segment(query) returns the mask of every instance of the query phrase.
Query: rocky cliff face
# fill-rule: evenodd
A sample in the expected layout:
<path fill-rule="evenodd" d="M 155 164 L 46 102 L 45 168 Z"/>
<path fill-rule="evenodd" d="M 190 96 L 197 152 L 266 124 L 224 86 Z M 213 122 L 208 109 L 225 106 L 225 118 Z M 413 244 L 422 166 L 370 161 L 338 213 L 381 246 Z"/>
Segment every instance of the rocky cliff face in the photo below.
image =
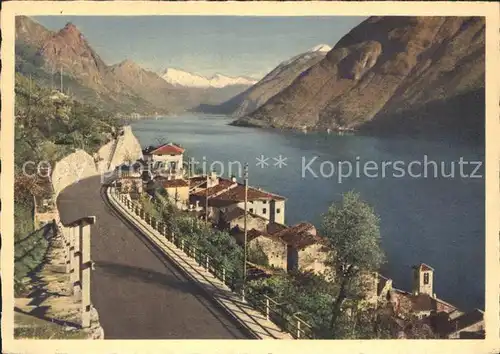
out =
<path fill-rule="evenodd" d="M 92 49 L 83 35 L 73 24 L 68 23 L 65 27 L 45 41 L 38 54 L 45 58 L 45 64 L 48 70 L 56 72 L 62 69 L 66 73 L 79 78 L 88 86 L 99 91 L 106 89 L 105 83 L 107 67 L 103 61 L 96 52 Z"/>
<path fill-rule="evenodd" d="M 47 39 L 54 34 L 41 25 L 29 19 L 29 17 L 23 16 L 16 16 L 16 22 L 15 20 L 16 30 L 16 39 L 19 39 L 30 45 L 37 47 L 41 46 Z"/>
<path fill-rule="evenodd" d="M 479 134 L 484 127 L 484 98 L 485 23 L 483 18 L 465 17 L 371 17 L 343 37 L 325 58 L 307 70 L 290 85 L 253 113 L 235 123 L 286 128 L 299 128 L 306 127 L 322 129 L 378 129 L 383 126 L 384 131 L 398 130 L 404 132 L 419 130 L 419 125 L 447 131 L 452 123 L 456 127 L 475 127 L 471 134 Z M 467 97 L 469 102 L 480 113 L 470 116 L 448 107 L 459 101 L 459 97 Z M 441 117 L 444 113 L 449 114 L 458 113 L 453 117 Z M 433 120 L 431 125 L 425 120 Z M 434 115 L 429 109 L 436 110 Z"/>
<path fill-rule="evenodd" d="M 102 147 L 94 157 L 82 150 L 78 150 L 62 159 L 56 164 L 52 173 L 52 183 L 56 198 L 63 189 L 83 179 L 98 175 L 112 170 L 118 165 L 130 159 L 134 161 L 142 157 L 142 151 L 141 146 L 136 137 L 134 136 L 130 126 L 125 126 L 123 129 L 123 134 L 116 139 L 111 141 Z"/>

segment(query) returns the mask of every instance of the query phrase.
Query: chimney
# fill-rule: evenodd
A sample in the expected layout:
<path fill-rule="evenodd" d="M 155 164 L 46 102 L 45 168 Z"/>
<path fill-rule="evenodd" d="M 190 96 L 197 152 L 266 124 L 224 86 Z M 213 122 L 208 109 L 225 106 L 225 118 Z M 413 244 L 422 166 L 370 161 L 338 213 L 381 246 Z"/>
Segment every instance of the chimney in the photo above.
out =
<path fill-rule="evenodd" d="M 208 186 L 206 187 L 210 188 L 215 186 L 218 185 L 219 179 L 218 181 L 218 177 L 215 171 L 212 171 L 208 177 Z"/>
<path fill-rule="evenodd" d="M 231 177 L 231 180 L 233 183 L 236 182 L 236 178 L 233 174 Z"/>

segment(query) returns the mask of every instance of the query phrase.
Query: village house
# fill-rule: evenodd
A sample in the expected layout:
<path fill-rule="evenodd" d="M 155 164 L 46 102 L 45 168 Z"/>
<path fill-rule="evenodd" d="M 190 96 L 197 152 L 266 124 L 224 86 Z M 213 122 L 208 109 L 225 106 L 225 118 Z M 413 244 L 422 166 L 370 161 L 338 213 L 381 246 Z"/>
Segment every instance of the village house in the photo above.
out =
<path fill-rule="evenodd" d="M 406 319 L 413 315 L 422 320 L 430 323 L 433 330 L 439 337 L 444 338 L 484 337 L 484 313 L 480 310 L 476 309 L 472 311 L 464 313 L 451 304 L 439 299 L 433 291 L 434 279 L 433 280 L 434 269 L 423 263 L 413 268 L 413 280 L 412 293 L 392 287 L 392 280 L 380 276 L 379 294 L 379 299 L 387 298 L 393 309 L 395 316 Z"/>
<path fill-rule="evenodd" d="M 197 201 L 203 207 L 208 199 L 209 217 L 214 224 L 219 224 L 223 215 L 237 208 L 245 209 L 245 188 L 244 184 L 238 183 L 234 177 L 230 179 L 222 178 L 213 173 L 211 175 L 202 177 L 194 177 L 190 179 L 190 203 L 194 205 Z M 278 195 L 267 192 L 261 189 L 248 186 L 247 195 L 247 210 L 249 214 L 260 216 L 269 222 L 284 223 L 285 202 L 285 198 Z"/>
<path fill-rule="evenodd" d="M 182 179 L 168 179 L 161 177 L 156 177 L 153 182 L 160 188 L 165 191 L 165 195 L 176 205 L 176 207 L 183 210 L 188 208 L 189 202 L 189 181 Z"/>
<path fill-rule="evenodd" d="M 183 163 L 183 159 L 184 149 L 172 143 L 169 143 L 158 146 L 150 146 L 142 150 L 142 154 L 145 162 L 150 166 L 150 171 L 156 171 L 164 177 L 172 178 L 173 179 L 182 178 L 184 172 Z"/>
<path fill-rule="evenodd" d="M 266 228 L 263 230 L 258 230 L 254 228 L 247 231 L 247 250 L 249 254 L 256 254 L 261 251 L 265 256 L 269 267 L 286 270 L 287 260 L 287 245 L 283 240 L 269 233 Z M 237 227 L 232 233 L 239 245 L 243 245 L 244 241 L 244 230 Z M 248 261 L 252 262 L 251 257 Z M 263 263 L 258 265 L 264 265 Z"/>
<path fill-rule="evenodd" d="M 287 246 L 287 271 L 311 271 L 315 273 L 324 273 L 327 269 L 325 262 L 328 255 L 328 250 L 325 246 L 325 242 L 323 238 L 318 235 L 315 226 L 307 222 L 303 222 L 290 227 L 288 227 L 273 234 L 277 238 L 281 239 Z"/>
<path fill-rule="evenodd" d="M 131 197 L 134 199 L 144 191 L 144 185 L 142 176 L 143 170 L 142 171 L 143 166 L 140 162 L 136 162 L 132 164 L 123 164 L 116 167 L 117 174 L 117 178 L 115 182 L 116 187 L 123 193 L 131 194 Z"/>

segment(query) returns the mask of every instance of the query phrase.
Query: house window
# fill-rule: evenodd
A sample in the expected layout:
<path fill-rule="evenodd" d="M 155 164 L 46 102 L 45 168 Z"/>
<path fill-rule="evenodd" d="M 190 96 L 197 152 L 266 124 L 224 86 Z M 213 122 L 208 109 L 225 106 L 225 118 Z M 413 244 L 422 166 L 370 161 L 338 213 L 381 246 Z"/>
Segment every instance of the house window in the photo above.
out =
<path fill-rule="evenodd" d="M 250 208 L 249 211 L 251 213 L 253 213 L 253 208 Z"/>
<path fill-rule="evenodd" d="M 262 201 L 263 204 L 267 204 L 267 201 L 263 200 L 265 201 Z"/>
<path fill-rule="evenodd" d="M 424 273 L 424 285 L 430 284 L 429 283 L 429 273 Z"/>
<path fill-rule="evenodd" d="M 280 214 L 281 211 L 280 208 L 277 208 L 276 210 L 276 214 Z"/>
<path fill-rule="evenodd" d="M 265 208 L 263 208 L 262 211 L 263 214 L 267 214 L 267 209 Z"/>

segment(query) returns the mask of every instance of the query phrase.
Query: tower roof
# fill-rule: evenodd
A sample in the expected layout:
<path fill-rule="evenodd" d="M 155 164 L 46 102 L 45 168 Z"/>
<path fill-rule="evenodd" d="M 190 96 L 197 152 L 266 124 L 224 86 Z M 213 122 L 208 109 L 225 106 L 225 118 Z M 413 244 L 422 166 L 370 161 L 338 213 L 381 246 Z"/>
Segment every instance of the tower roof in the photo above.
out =
<path fill-rule="evenodd" d="M 412 267 L 415 269 L 418 269 L 424 271 L 434 271 L 434 269 L 428 265 L 424 263 L 421 263 L 420 265 Z"/>

